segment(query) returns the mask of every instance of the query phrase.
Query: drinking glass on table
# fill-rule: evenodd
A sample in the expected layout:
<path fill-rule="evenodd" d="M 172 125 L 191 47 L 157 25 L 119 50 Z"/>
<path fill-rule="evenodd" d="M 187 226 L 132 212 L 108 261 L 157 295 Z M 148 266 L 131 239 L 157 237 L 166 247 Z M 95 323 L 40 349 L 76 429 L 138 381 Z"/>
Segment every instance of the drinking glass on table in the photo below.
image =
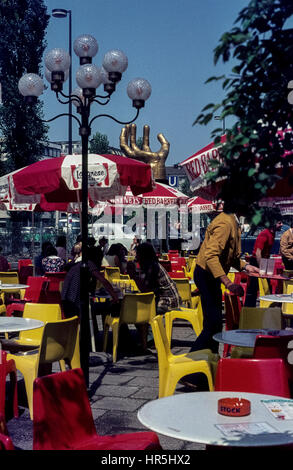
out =
<path fill-rule="evenodd" d="M 267 262 L 267 266 L 266 273 L 271 276 L 272 275 L 274 274 L 275 260 L 273 259 L 268 259 Z"/>
<path fill-rule="evenodd" d="M 265 275 L 267 271 L 267 268 L 268 260 L 264 258 L 261 258 L 260 262 L 259 271 L 260 275 Z"/>

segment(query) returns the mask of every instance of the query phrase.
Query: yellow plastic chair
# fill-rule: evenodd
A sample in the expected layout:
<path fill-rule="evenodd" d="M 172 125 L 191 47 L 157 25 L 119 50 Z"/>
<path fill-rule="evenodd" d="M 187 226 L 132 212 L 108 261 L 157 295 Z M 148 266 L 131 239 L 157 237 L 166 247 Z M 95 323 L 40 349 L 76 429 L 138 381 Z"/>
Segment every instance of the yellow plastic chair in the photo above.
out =
<path fill-rule="evenodd" d="M 112 282 L 113 286 L 116 287 L 114 286 L 118 287 L 123 290 L 128 288 L 134 291 L 139 292 L 139 290 L 135 281 L 136 280 L 130 279 L 123 279 L 119 278 L 121 279 L 113 279 Z"/>
<path fill-rule="evenodd" d="M 112 317 L 111 315 L 107 315 L 105 319 L 104 326 L 103 351 L 106 352 L 107 347 L 109 327 L 112 327 L 113 337 L 113 362 L 117 362 L 117 355 L 119 336 L 119 331 L 121 324 L 143 324 L 148 325 L 156 314 L 155 305 L 155 297 L 153 292 L 148 293 L 125 294 L 122 303 L 119 317 Z M 147 329 L 145 328 L 143 341 L 145 341 L 144 347 L 146 345 L 146 341 Z"/>
<path fill-rule="evenodd" d="M 55 322 L 49 322 L 45 324 L 40 347 L 37 349 L 22 355 L 14 354 L 8 354 L 6 359 L 14 359 L 17 368 L 22 374 L 24 378 L 25 386 L 31 419 L 33 419 L 33 381 L 38 377 L 41 366 L 48 365 L 64 360 L 69 368 L 73 368 L 72 361 L 75 349 L 78 330 L 78 316 Z"/>
<path fill-rule="evenodd" d="M 61 309 L 59 304 L 45 304 L 31 303 L 27 302 L 24 306 L 23 314 L 23 318 L 29 318 L 39 320 L 45 322 L 61 320 Z M 30 348 L 39 347 L 41 343 L 44 327 L 37 328 L 37 329 L 21 331 L 18 339 L 9 340 L 9 344 L 14 348 L 17 349 L 17 346 L 21 347 L 22 346 Z"/>
<path fill-rule="evenodd" d="M 120 277 L 120 269 L 119 267 L 115 267 L 105 266 L 104 268 L 105 278 L 110 282 L 112 282 L 113 279 L 119 279 Z"/>
<path fill-rule="evenodd" d="M 269 281 L 265 278 L 258 278 L 259 294 L 259 296 L 269 295 L 271 294 L 270 289 L 268 282 Z M 259 301 L 259 306 L 262 308 L 268 308 L 273 302 L 262 300 Z"/>
<path fill-rule="evenodd" d="M 282 328 L 282 317 L 281 310 L 277 307 L 262 308 L 260 307 L 242 307 L 240 314 L 239 321 L 239 329 L 270 329 L 274 330 Z"/>
<path fill-rule="evenodd" d="M 209 390 L 213 392 L 214 386 L 214 376 L 219 358 L 218 354 L 213 354 L 211 350 L 207 349 L 178 355 L 172 355 L 170 348 L 169 343 L 163 323 L 163 317 L 160 315 L 154 318 L 151 323 L 155 344 L 158 356 L 159 378 L 159 398 L 169 396 L 173 394 L 176 388 L 178 381 L 184 376 L 195 373 L 201 373 L 205 375 L 208 381 Z"/>
<path fill-rule="evenodd" d="M 289 326 L 291 326 L 291 323 L 293 319 L 293 304 L 284 302 L 282 305 L 281 310 L 282 308 L 282 314 L 283 314 L 286 321 L 288 322 Z M 283 281 L 283 293 L 286 294 L 292 294 L 293 292 L 293 281 L 289 280 L 285 280 L 287 281 Z"/>
<path fill-rule="evenodd" d="M 188 270 L 190 270 L 194 262 L 196 262 L 197 256 L 198 255 L 189 255 L 187 258 L 187 266 Z"/>
<path fill-rule="evenodd" d="M 171 345 L 173 324 L 174 320 L 179 319 L 185 320 L 191 323 L 196 336 L 199 336 L 203 328 L 203 315 L 201 301 L 199 296 L 198 301 L 197 307 L 192 309 L 186 308 L 180 307 L 182 308 L 175 309 L 165 313 L 165 321 L 166 333 L 168 340 L 169 345 Z"/>
<path fill-rule="evenodd" d="M 182 304 L 187 307 L 191 307 L 191 286 L 188 278 L 172 278 L 176 285 L 177 289 L 177 290 L 181 298 Z"/>
<path fill-rule="evenodd" d="M 194 275 L 194 271 L 196 266 L 196 258 L 188 258 L 187 262 L 187 266 L 183 266 L 183 271 L 185 275 L 185 277 L 190 278 L 188 279 L 193 279 Z"/>
<path fill-rule="evenodd" d="M 3 284 L 19 284 L 19 279 L 18 272 L 16 271 L 14 272 L 0 272 L 0 280 L 2 283 Z M 12 290 L 10 289 L 6 291 L 5 288 L 2 287 L 2 291 L 3 293 L 7 292 L 9 294 L 13 294 L 20 293 L 20 289 L 14 289 Z"/>
<path fill-rule="evenodd" d="M 10 272 L 0 272 L 0 281 L 5 284 L 19 284 L 19 278 L 18 273 L 17 271 L 13 272 L 12 271 Z"/>
<path fill-rule="evenodd" d="M 0 293 L 0 302 L 1 300 L 0 309 L 0 316 L 6 316 L 6 312 L 5 297 L 4 292 Z"/>
<path fill-rule="evenodd" d="M 120 279 L 123 280 L 130 280 L 130 276 L 127 274 L 121 274 L 120 272 Z"/>
<path fill-rule="evenodd" d="M 277 330 L 282 329 L 282 315 L 281 310 L 277 307 L 262 308 L 258 307 L 243 307 L 240 312 L 239 323 L 239 329 L 268 329 Z M 236 358 L 243 358 L 248 357 L 248 358 L 253 356 L 253 348 L 235 346 L 232 350 L 231 357 Z"/>

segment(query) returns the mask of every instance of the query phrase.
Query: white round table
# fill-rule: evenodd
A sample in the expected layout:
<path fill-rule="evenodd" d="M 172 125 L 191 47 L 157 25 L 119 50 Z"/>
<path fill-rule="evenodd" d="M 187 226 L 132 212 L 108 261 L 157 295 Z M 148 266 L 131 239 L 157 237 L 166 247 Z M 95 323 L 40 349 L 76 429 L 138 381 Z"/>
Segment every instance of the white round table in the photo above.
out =
<path fill-rule="evenodd" d="M 30 330 L 39 328 L 43 326 L 44 326 L 44 322 L 39 320 L 27 318 L 17 317 L 1 317 L 0 315 L 0 333 L 17 332 L 26 330 Z"/>
<path fill-rule="evenodd" d="M 267 329 L 253 329 L 247 330 L 238 329 L 234 330 L 229 330 L 217 333 L 213 337 L 213 339 L 221 343 L 237 346 L 254 348 L 256 337 L 259 335 L 282 336 L 293 335 L 293 329 L 284 330 L 286 329 L 279 330 Z"/>
<path fill-rule="evenodd" d="M 143 425 L 156 432 L 173 438 L 215 446 L 252 447 L 275 446 L 293 443 L 293 419 L 276 419 L 261 400 L 273 400 L 277 405 L 279 400 L 284 400 L 293 408 L 293 401 L 285 398 L 268 395 L 250 393 L 230 392 L 225 392 L 206 392 L 182 393 L 152 401 L 144 405 L 138 412 L 138 418 Z M 218 399 L 223 398 L 240 396 L 251 401 L 251 414 L 243 417 L 227 417 L 218 413 Z"/>
<path fill-rule="evenodd" d="M 215 334 L 213 337 L 214 340 L 218 342 L 223 343 L 230 345 L 242 347 L 254 347 L 255 342 L 257 335 L 265 335 L 269 333 L 264 330 L 228 330 Z"/>
<path fill-rule="evenodd" d="M 290 294 L 270 294 L 268 295 L 260 296 L 259 299 L 262 300 L 271 302 L 286 303 L 293 303 L 293 296 Z"/>
<path fill-rule="evenodd" d="M 29 287 L 29 285 L 21 284 L 15 284 L 5 283 L 1 283 L 0 286 L 0 291 L 14 291 L 22 289 L 25 289 Z"/>

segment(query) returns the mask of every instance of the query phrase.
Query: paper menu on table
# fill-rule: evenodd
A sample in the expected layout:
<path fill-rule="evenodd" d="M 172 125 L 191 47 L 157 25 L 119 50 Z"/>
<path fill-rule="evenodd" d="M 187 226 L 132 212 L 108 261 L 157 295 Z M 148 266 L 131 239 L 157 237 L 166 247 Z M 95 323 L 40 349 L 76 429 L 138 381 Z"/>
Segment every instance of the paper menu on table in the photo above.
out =
<path fill-rule="evenodd" d="M 271 414 L 272 415 L 277 419 L 284 420 L 293 420 L 293 400 L 279 399 L 281 400 L 275 400 L 271 399 L 273 400 L 261 400 L 261 401 Z"/>
<path fill-rule="evenodd" d="M 227 437 L 238 437 L 243 434 L 254 435 L 265 433 L 274 433 L 277 431 L 271 425 L 265 422 L 254 422 L 256 423 L 249 422 L 239 423 L 231 424 L 233 423 L 219 424 L 214 425 Z"/>

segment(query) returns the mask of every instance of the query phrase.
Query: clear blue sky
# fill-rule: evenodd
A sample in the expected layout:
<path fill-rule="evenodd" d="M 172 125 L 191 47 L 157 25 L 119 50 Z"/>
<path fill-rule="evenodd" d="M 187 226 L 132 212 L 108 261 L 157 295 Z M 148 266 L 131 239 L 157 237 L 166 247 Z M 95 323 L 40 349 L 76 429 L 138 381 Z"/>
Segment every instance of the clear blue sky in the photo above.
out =
<path fill-rule="evenodd" d="M 45 0 L 50 15 L 53 8 L 72 9 L 72 43 L 79 34 L 87 33 L 93 35 L 98 41 L 99 51 L 93 62 L 100 67 L 104 54 L 111 49 L 122 49 L 128 57 L 128 68 L 112 97 L 111 103 L 105 107 L 93 104 L 91 117 L 104 111 L 122 120 L 129 120 L 134 114 L 135 110 L 126 93 L 127 84 L 134 77 L 144 77 L 152 84 L 152 93 L 137 121 L 137 137 L 142 136 L 143 124 L 150 125 L 152 150 L 158 150 L 157 134 L 161 131 L 170 142 L 170 150 L 167 165 L 179 163 L 210 142 L 210 131 L 220 125 L 216 120 L 211 126 L 191 126 L 202 107 L 211 102 L 219 102 L 223 96 L 220 84 L 204 84 L 205 80 L 212 75 L 220 75 L 224 72 L 229 73 L 233 65 L 213 64 L 213 50 L 217 45 L 222 34 L 231 29 L 240 10 L 249 3 L 249 0 L 63 0 Z M 68 19 L 59 19 L 51 16 L 46 36 L 47 46 L 45 53 L 50 49 L 56 47 L 68 49 Z M 112 146 L 119 147 L 120 125 L 107 118 L 102 118 L 95 121 L 92 128 L 92 135 L 97 131 L 107 135 Z M 67 112 L 68 107 L 58 103 L 49 86 L 43 95 L 45 118 L 47 119 L 62 112 Z M 67 118 L 63 117 L 50 124 L 49 136 L 50 140 L 67 140 L 68 133 Z M 75 74 L 80 62 L 73 51 L 73 90 L 76 86 Z M 79 139 L 77 122 L 73 121 L 73 139 Z"/>

